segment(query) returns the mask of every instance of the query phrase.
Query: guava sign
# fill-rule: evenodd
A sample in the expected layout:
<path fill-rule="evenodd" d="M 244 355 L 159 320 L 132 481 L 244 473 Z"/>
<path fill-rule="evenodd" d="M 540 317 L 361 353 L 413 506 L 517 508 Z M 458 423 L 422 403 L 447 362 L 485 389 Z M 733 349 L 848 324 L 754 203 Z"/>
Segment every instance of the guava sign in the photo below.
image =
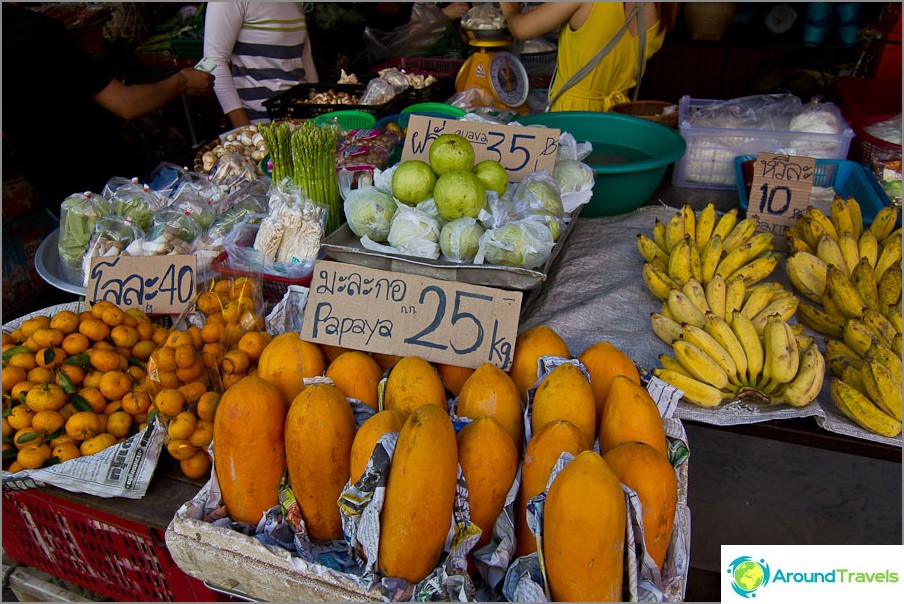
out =
<path fill-rule="evenodd" d="M 511 365 L 522 297 L 522 293 L 320 260 L 315 267 L 304 314 L 300 337 L 308 341 L 400 356 L 418 356 L 428 361 L 475 368 L 488 361 L 506 371 Z"/>
<path fill-rule="evenodd" d="M 475 154 L 475 162 L 491 160 L 500 164 L 507 170 L 509 182 L 519 182 L 528 174 L 545 168 L 552 172 L 558 151 L 559 129 L 491 124 L 416 115 L 411 115 L 401 157 L 403 161 L 413 159 L 427 160 L 431 144 L 439 135 L 452 133 L 461 135 L 472 143 Z"/>
<path fill-rule="evenodd" d="M 779 246 L 784 239 L 784 226 L 790 226 L 809 204 L 815 171 L 815 158 L 773 153 L 759 153 L 753 165 L 753 177 L 749 196 L 747 216 L 757 218 L 757 231 L 770 231 L 778 238 L 776 242 Z"/>
<path fill-rule="evenodd" d="M 193 301 L 196 281 L 196 267 L 197 257 L 193 255 L 174 255 L 170 256 L 118 256 L 114 258 L 94 257 L 92 261 L 86 291 L 87 301 L 92 304 L 100 300 L 107 300 L 124 309 L 137 308 L 149 314 L 179 314 Z"/>

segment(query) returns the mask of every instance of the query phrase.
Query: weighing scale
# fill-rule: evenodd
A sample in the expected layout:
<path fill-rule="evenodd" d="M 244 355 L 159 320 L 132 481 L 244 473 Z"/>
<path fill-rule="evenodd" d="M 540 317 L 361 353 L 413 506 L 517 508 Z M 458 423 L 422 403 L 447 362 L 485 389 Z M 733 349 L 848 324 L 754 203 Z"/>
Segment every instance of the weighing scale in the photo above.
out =
<path fill-rule="evenodd" d="M 467 59 L 456 76 L 455 86 L 456 92 L 475 87 L 483 89 L 490 93 L 497 109 L 513 109 L 522 114 L 530 113 L 525 103 L 528 95 L 529 84 L 527 72 L 518 57 L 510 52 L 498 50 L 511 44 L 513 40 L 507 30 L 478 30 L 463 28 L 468 37 L 468 44 L 477 49 Z"/>

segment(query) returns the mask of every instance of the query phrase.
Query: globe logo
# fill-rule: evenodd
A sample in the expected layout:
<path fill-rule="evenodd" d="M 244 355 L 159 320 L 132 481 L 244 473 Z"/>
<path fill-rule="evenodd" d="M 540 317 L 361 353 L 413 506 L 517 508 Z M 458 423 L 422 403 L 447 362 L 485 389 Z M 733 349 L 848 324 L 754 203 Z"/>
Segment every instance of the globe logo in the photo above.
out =
<path fill-rule="evenodd" d="M 769 582 L 770 576 L 770 570 L 768 564 L 763 560 L 756 561 L 748 556 L 741 556 L 732 561 L 728 567 L 727 572 L 731 577 L 731 584 L 734 591 L 739 595 L 745 598 L 751 598 L 756 597 L 755 592 Z"/>

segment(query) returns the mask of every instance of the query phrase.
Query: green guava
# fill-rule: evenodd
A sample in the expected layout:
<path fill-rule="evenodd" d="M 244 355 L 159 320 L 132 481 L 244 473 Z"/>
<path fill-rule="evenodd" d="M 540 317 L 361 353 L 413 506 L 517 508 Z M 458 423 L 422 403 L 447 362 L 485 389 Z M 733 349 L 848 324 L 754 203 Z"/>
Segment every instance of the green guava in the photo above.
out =
<path fill-rule="evenodd" d="M 499 194 L 500 196 L 504 194 L 508 186 L 508 175 L 504 167 L 500 164 L 491 160 L 485 160 L 478 163 L 474 168 L 474 172 L 488 190 L 492 190 Z"/>
<path fill-rule="evenodd" d="M 395 197 L 407 205 L 412 206 L 432 196 L 437 177 L 429 164 L 420 160 L 408 160 L 400 163 L 393 173 L 392 178 L 392 192 Z"/>
<path fill-rule="evenodd" d="M 485 208 L 487 204 L 487 199 L 485 187 L 478 177 L 470 171 L 459 170 L 446 173 L 440 176 L 434 188 L 433 195 L 439 214 L 446 220 L 453 220 L 462 216 L 477 217 L 481 209 Z"/>
<path fill-rule="evenodd" d="M 465 138 L 457 134 L 442 134 L 432 142 L 428 153 L 430 165 L 439 177 L 449 172 L 458 170 L 471 171 L 474 166 L 475 154 L 472 144 Z"/>

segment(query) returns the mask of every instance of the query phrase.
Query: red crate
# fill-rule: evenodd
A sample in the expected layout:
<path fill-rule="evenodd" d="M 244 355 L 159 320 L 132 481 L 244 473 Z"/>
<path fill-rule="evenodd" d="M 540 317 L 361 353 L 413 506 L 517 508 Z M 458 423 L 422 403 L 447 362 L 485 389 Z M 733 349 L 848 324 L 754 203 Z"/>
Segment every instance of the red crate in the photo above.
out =
<path fill-rule="evenodd" d="M 292 278 L 253 272 L 228 266 L 228 253 L 224 251 L 212 261 L 212 270 L 227 278 L 235 278 L 242 277 L 261 278 L 263 301 L 274 304 L 282 300 L 290 285 L 308 286 L 312 280 L 313 270 L 307 276 L 299 278 Z"/>
<path fill-rule="evenodd" d="M 33 490 L 15 491 L 4 489 L 2 496 L 2 546 L 7 555 L 14 560 L 118 601 L 230 601 L 227 597 L 209 589 L 200 581 L 186 574 L 176 565 L 165 546 L 164 535 L 158 530 L 71 502 L 54 497 L 45 491 Z"/>

